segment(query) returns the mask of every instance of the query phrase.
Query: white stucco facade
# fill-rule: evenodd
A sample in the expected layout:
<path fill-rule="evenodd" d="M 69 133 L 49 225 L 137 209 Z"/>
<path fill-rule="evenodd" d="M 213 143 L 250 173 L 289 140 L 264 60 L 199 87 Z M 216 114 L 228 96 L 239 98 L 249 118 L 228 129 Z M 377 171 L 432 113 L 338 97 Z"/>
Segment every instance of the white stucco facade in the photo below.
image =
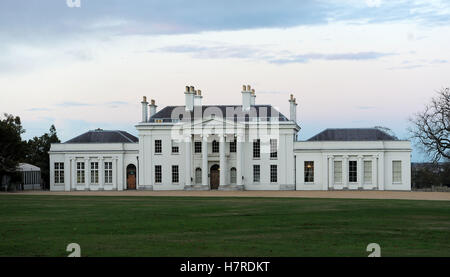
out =
<path fill-rule="evenodd" d="M 297 102 L 293 96 L 289 99 L 290 111 L 289 120 L 269 105 L 255 105 L 255 91 L 245 86 L 242 91 L 242 105 L 226 106 L 201 106 L 201 92 L 186 86 L 185 96 L 186 106 L 168 106 L 157 112 L 154 99 L 149 106 L 145 97 L 142 103 L 142 120 L 136 126 L 138 137 L 128 142 L 132 136 L 122 131 L 115 131 L 115 140 L 107 137 L 106 131 L 98 130 L 89 132 L 76 139 L 60 144 L 52 144 L 50 153 L 51 191 L 98 190 L 124 190 L 128 189 L 147 190 L 344 190 L 411 190 L 410 158 L 411 148 L 409 141 L 389 140 L 378 137 L 373 140 L 366 136 L 360 141 L 353 139 L 347 142 L 345 138 L 334 141 L 326 138 L 310 141 L 297 141 L 297 135 L 300 130 L 296 117 Z M 108 142 L 99 143 L 91 138 L 97 136 Z M 356 135 L 364 130 L 349 130 Z"/>

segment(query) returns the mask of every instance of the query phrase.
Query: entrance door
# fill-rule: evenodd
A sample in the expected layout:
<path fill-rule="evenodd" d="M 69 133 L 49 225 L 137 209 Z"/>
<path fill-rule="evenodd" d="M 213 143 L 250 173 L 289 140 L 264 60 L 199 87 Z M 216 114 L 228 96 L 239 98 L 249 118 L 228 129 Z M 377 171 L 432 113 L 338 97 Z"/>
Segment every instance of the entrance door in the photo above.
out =
<path fill-rule="evenodd" d="M 127 189 L 130 190 L 135 190 L 136 188 L 136 167 L 133 165 L 131 164 L 127 166 Z"/>
<path fill-rule="evenodd" d="M 219 186 L 220 180 L 220 170 L 219 165 L 216 164 L 212 166 L 210 170 L 210 180 L 211 190 L 217 190 Z"/>

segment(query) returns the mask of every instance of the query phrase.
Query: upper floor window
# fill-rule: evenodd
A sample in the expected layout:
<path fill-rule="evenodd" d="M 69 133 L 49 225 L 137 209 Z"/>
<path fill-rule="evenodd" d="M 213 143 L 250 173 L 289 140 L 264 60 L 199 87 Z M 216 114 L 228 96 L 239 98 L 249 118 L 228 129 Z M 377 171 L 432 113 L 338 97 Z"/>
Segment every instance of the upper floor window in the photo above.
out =
<path fill-rule="evenodd" d="M 402 174 L 401 161 L 393 161 L 392 164 L 392 179 L 393 183 L 401 183 L 402 181 Z"/>
<path fill-rule="evenodd" d="M 253 141 L 253 158 L 260 158 L 260 139 L 256 139 L 254 140 Z"/>
<path fill-rule="evenodd" d="M 162 140 L 155 140 L 155 153 L 162 153 Z"/>
<path fill-rule="evenodd" d="M 314 182 L 314 161 L 305 161 L 304 164 L 304 182 Z"/>
<path fill-rule="evenodd" d="M 81 184 L 85 183 L 85 163 L 83 162 L 77 162 L 77 183 L 79 184 Z"/>
<path fill-rule="evenodd" d="M 55 176 L 54 174 L 55 182 L 56 183 L 64 183 L 64 163 L 60 162 L 56 162 L 55 164 L 54 162 L 54 170 Z"/>
<path fill-rule="evenodd" d="M 349 167 L 348 171 L 349 175 L 349 182 L 357 182 L 357 161 L 349 161 Z"/>
<path fill-rule="evenodd" d="M 173 140 L 172 141 L 172 154 L 178 154 L 179 152 L 179 146 L 177 142 Z"/>
<path fill-rule="evenodd" d="M 219 141 L 218 143 L 215 139 L 212 143 L 212 152 L 214 153 L 218 153 L 219 151 Z"/>
<path fill-rule="evenodd" d="M 236 139 L 234 139 L 234 140 L 230 142 L 230 153 L 236 153 Z"/>
<path fill-rule="evenodd" d="M 275 159 L 277 158 L 277 149 L 278 151 L 277 139 L 270 139 L 270 158 Z"/>
<path fill-rule="evenodd" d="M 202 142 L 200 141 L 195 141 L 194 144 L 194 153 L 202 153 Z"/>

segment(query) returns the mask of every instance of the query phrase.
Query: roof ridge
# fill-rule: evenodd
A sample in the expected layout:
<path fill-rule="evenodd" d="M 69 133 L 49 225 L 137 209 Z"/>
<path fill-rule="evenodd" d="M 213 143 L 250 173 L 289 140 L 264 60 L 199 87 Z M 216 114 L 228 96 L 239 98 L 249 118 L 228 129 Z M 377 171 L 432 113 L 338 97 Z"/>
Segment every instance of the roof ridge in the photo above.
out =
<path fill-rule="evenodd" d="M 132 140 L 123 134 L 122 135 L 122 131 L 118 130 L 114 131 L 118 133 L 125 138 L 130 142 L 134 142 Z"/>

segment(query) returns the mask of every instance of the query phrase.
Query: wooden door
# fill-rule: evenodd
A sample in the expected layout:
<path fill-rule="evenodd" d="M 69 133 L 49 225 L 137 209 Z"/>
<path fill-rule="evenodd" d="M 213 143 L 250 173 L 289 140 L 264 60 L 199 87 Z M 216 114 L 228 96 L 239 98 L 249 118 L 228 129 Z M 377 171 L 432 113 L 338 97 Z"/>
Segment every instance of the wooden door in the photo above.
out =
<path fill-rule="evenodd" d="M 136 189 L 136 169 L 134 165 L 129 165 L 127 168 L 127 188 L 128 190 L 132 190 Z"/>
<path fill-rule="evenodd" d="M 215 165 L 211 167 L 210 174 L 210 180 L 211 190 L 217 190 L 219 186 L 220 180 L 220 175 L 219 166 Z"/>

